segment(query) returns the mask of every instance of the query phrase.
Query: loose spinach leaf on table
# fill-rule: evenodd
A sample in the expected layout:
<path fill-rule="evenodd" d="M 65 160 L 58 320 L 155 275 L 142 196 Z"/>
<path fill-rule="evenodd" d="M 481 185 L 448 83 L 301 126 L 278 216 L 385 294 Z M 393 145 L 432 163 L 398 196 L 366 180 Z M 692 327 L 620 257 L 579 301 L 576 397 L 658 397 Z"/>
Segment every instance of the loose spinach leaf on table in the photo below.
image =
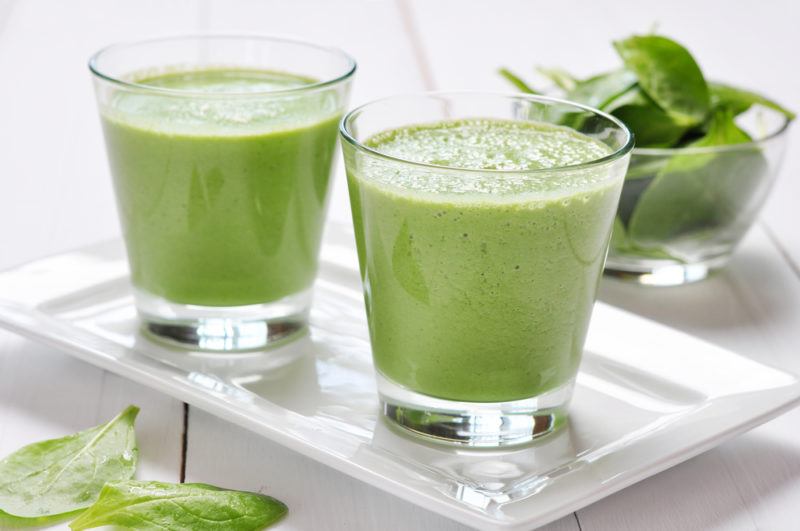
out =
<path fill-rule="evenodd" d="M 97 498 L 104 484 L 109 481 L 133 478 L 137 462 L 138 452 L 135 441 L 134 424 L 139 408 L 130 406 L 107 423 L 66 437 L 39 442 L 23 447 L 0 461 L 0 511 L 9 515 L 11 523 L 19 525 L 30 519 L 30 525 L 40 525 L 50 517 L 66 516 L 91 505 Z"/>
<path fill-rule="evenodd" d="M 75 531 L 111 525 L 146 531 L 152 530 L 233 531 L 253 531 L 262 529 L 280 520 L 288 511 L 287 507 L 281 502 L 265 495 L 247 492 L 227 490 L 204 484 L 172 484 L 153 481 L 125 481 L 107 484 L 96 503 L 69 525 Z"/>
<path fill-rule="evenodd" d="M 767 168 L 767 163 L 759 148 L 755 146 L 745 149 L 680 154 L 673 156 L 648 187 L 643 192 L 636 203 L 628 225 L 628 238 L 637 245 L 646 246 L 680 237 L 690 236 L 710 228 L 723 226 L 733 220 L 751 198 L 754 190 Z M 720 110 L 713 115 L 707 135 L 691 145 L 699 148 L 748 142 L 751 138 L 735 124 L 731 110 Z"/>
<path fill-rule="evenodd" d="M 699 67 L 692 56 L 684 47 L 672 40 L 662 36 L 648 35 L 630 37 L 624 40 L 614 42 L 615 47 L 625 64 L 626 68 L 634 73 L 642 90 L 676 121 L 683 125 L 690 126 L 702 123 L 706 118 L 710 110 L 710 94 L 708 86 Z"/>

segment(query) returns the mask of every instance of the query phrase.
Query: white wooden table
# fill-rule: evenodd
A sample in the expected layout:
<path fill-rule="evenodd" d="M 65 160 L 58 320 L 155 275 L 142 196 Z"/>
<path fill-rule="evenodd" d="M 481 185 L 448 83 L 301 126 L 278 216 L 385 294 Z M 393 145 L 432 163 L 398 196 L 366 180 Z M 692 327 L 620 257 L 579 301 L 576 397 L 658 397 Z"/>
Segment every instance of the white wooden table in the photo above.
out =
<path fill-rule="evenodd" d="M 758 89 L 800 111 L 800 78 L 796 56 L 800 48 L 800 3 L 793 0 L 732 2 L 724 0 L 527 1 L 321 0 L 317 1 L 145 0 L 0 0 L 0 268 L 118 235 L 116 215 L 86 61 L 91 52 L 110 42 L 172 33 L 241 32 L 283 34 L 340 46 L 359 61 L 353 103 L 401 91 L 447 88 L 508 89 L 494 72 L 502 64 L 530 74 L 534 64 L 568 67 L 579 74 L 589 74 L 617 64 L 609 41 L 659 25 L 660 30 L 685 42 L 698 55 L 708 76 Z M 140 478 L 197 481 L 273 494 L 289 504 L 290 515 L 276 530 L 457 530 L 463 526 L 404 502 L 180 402 L 8 333 L 0 332 L 0 456 L 36 440 L 60 436 L 97 424 L 133 402 L 142 408 L 137 427 L 142 459 Z M 758 225 L 750 232 L 727 271 L 701 284 L 672 289 L 647 289 L 605 280 L 600 298 L 763 361 L 800 373 L 800 132 L 794 131 L 780 179 Z M 629 488 L 546 527 L 550 530 L 737 529 L 792 530 L 800 526 L 800 413 L 798 409 L 712 451 Z M 344 179 L 337 180 L 330 217 L 345 221 L 349 218 Z"/>

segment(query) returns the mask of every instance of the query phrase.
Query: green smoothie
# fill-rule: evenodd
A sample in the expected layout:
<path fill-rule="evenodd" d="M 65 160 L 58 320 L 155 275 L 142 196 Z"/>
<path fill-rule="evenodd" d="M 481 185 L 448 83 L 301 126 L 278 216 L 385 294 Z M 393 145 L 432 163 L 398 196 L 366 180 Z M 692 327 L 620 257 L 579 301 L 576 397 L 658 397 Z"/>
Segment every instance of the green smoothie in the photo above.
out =
<path fill-rule="evenodd" d="M 384 132 L 370 138 L 364 145 L 392 157 L 439 166 L 483 170 L 478 173 L 411 165 L 374 157 L 348 161 L 349 182 L 375 365 L 384 377 L 411 390 L 443 399 L 486 402 L 511 401 L 535 396 L 567 383 L 577 371 L 622 183 L 622 175 L 610 177 L 608 171 L 579 169 L 548 172 L 524 171 L 575 165 L 610 155 L 608 146 L 570 129 L 533 122 L 471 119 L 419 125 Z"/>
<path fill-rule="evenodd" d="M 334 96 L 323 91 L 275 93 L 314 82 L 307 78 L 269 71 L 230 69 L 205 69 L 136 77 L 137 83 L 159 88 L 161 92 L 118 91 L 101 111 L 103 125 L 134 284 L 139 289 L 172 302 L 208 306 L 237 306 L 275 301 L 309 288 L 314 277 L 340 113 Z"/>

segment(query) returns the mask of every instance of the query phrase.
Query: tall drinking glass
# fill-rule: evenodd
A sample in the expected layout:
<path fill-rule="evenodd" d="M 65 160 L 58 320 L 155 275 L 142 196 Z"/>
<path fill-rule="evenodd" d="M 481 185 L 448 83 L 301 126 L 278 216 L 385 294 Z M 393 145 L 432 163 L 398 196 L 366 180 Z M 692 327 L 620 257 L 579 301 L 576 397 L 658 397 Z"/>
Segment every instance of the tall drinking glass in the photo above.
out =
<path fill-rule="evenodd" d="M 355 62 L 337 49 L 270 37 L 202 36 L 169 38 L 110 46 L 92 57 L 90 63 L 128 256 L 136 305 L 145 331 L 156 338 L 197 350 L 226 351 L 254 350 L 301 331 L 305 326 L 314 278 L 337 137 L 337 124 L 346 107 Z"/>
<path fill-rule="evenodd" d="M 543 97 L 473 93 L 431 93 L 387 98 L 357 108 L 344 118 L 341 130 L 372 347 L 383 413 L 394 423 L 419 435 L 472 446 L 499 446 L 526 442 L 557 429 L 563 423 L 580 359 L 633 140 L 623 124 L 611 116 L 580 105 Z"/>

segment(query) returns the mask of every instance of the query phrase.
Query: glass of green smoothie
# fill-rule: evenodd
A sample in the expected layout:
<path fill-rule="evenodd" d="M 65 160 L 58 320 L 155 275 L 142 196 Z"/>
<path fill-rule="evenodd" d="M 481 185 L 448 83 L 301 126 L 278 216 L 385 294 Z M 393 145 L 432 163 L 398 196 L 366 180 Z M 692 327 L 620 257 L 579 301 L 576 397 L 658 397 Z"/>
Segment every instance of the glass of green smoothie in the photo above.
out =
<path fill-rule="evenodd" d="M 340 50 L 272 37 L 202 36 L 169 38 L 109 46 L 93 56 L 90 62 L 129 262 L 136 306 L 146 334 L 163 341 L 201 351 L 256 351 L 305 329 L 337 140 L 337 125 L 346 106 L 355 62 Z"/>
<path fill-rule="evenodd" d="M 341 131 L 371 341 L 382 411 L 392 424 L 428 438 L 471 446 L 503 446 L 527 442 L 563 426 L 582 351 L 633 141 L 630 133 L 618 119 L 588 107 L 546 97 L 457 92 L 398 96 L 372 102 L 350 112 L 342 122 Z"/>

